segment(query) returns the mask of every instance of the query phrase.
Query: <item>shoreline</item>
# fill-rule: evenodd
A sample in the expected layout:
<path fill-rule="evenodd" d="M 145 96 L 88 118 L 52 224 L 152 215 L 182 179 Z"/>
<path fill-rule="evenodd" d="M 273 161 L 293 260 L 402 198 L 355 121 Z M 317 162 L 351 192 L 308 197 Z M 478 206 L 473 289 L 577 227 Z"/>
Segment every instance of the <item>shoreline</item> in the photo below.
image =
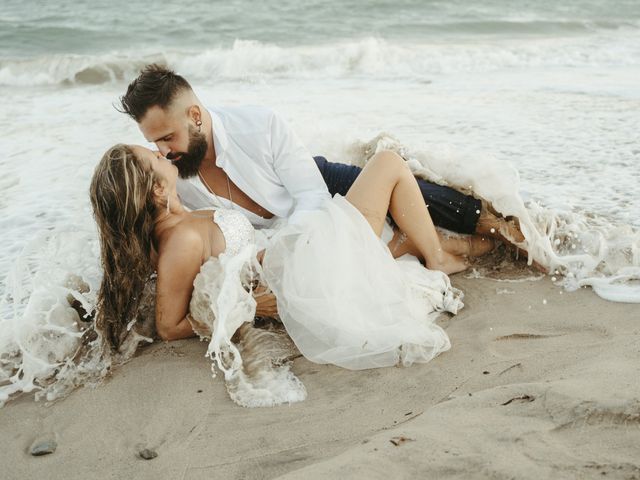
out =
<path fill-rule="evenodd" d="M 409 367 L 354 371 L 310 363 L 303 358 L 294 360 L 293 370 L 308 388 L 308 398 L 305 402 L 277 407 L 248 409 L 237 406 L 228 397 L 221 377 L 212 380 L 208 361 L 204 357 L 206 344 L 195 339 L 150 345 L 96 388 L 79 388 L 68 397 L 48 407 L 25 394 L 0 409 L 1 457 L 7 478 L 156 478 L 329 478 L 388 478 L 391 471 L 398 478 L 427 474 L 434 478 L 621 478 L 640 478 L 640 328 L 637 305 L 606 302 L 587 289 L 566 293 L 548 279 L 508 283 L 454 276 L 453 284 L 465 292 L 465 308 L 455 317 L 442 316 L 440 322 L 451 338 L 453 348 L 427 364 Z M 34 458 L 27 452 L 35 437 L 52 435 L 59 445 L 54 454 Z M 142 460 L 137 454 L 146 447 L 159 455 L 151 460 Z"/>

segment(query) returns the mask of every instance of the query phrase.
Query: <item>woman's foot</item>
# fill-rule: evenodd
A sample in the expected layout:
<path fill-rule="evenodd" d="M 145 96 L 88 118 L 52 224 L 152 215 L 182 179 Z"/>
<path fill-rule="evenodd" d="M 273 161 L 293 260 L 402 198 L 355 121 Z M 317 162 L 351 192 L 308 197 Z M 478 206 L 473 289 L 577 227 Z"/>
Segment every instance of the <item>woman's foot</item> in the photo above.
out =
<path fill-rule="evenodd" d="M 434 259 L 426 263 L 428 269 L 441 271 L 449 275 L 464 271 L 470 266 L 464 257 L 451 254 L 443 250 L 442 253 L 441 258 L 436 260 Z"/>

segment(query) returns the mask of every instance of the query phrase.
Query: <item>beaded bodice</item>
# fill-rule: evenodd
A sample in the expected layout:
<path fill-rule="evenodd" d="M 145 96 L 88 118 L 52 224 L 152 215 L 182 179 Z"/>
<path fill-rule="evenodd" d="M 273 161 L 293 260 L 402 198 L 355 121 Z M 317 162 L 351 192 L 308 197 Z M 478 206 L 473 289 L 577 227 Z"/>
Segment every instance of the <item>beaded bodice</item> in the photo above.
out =
<path fill-rule="evenodd" d="M 255 234 L 254 228 L 246 217 L 239 211 L 228 209 L 219 209 L 215 211 L 213 219 L 222 232 L 225 239 L 226 248 L 224 252 L 233 255 L 238 254 L 242 247 L 250 243 L 254 242 Z"/>

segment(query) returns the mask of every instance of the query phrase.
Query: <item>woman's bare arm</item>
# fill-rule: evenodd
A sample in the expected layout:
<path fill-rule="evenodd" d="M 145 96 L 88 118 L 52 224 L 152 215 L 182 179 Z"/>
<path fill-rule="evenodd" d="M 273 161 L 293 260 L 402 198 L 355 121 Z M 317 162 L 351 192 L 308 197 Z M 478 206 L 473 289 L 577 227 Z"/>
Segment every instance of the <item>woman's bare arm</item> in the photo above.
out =
<path fill-rule="evenodd" d="M 197 232 L 187 229 L 183 229 L 172 235 L 162 247 L 162 251 L 158 263 L 158 277 L 156 291 L 156 328 L 159 335 L 163 340 L 170 341 L 194 336 L 193 328 L 187 318 L 195 278 L 200 270 L 203 258 L 203 240 Z M 277 317 L 277 306 L 275 296 L 270 293 L 265 293 L 265 287 L 258 287 L 254 293 L 256 300 L 256 315 L 266 317 Z"/>
<path fill-rule="evenodd" d="M 156 326 L 159 336 L 164 340 L 175 340 L 190 337 L 194 335 L 191 325 L 186 318 L 193 290 L 193 284 L 202 264 L 203 240 L 196 232 L 186 228 L 174 234 L 162 245 L 162 249 L 158 263 L 158 271 L 156 307 Z"/>

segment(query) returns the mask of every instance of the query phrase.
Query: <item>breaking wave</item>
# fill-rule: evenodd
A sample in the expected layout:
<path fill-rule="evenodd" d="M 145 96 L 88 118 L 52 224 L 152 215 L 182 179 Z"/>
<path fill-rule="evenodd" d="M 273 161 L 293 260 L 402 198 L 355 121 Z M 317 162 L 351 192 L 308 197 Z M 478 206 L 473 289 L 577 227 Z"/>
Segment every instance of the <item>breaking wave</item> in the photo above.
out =
<path fill-rule="evenodd" d="M 434 75 L 490 71 L 511 68 L 614 66 L 640 65 L 640 43 L 635 35 L 626 37 L 614 36 L 601 36 L 530 41 L 454 43 L 409 44 L 392 42 L 370 37 L 362 40 L 323 45 L 286 47 L 256 41 L 236 40 L 230 48 L 214 48 L 202 51 L 165 51 L 138 53 L 119 52 L 100 55 L 61 54 L 21 59 L 17 58 L 0 59 L 0 85 L 8 86 L 69 85 L 98 84 L 127 81 L 135 77 L 143 65 L 157 63 L 169 65 L 188 78 L 200 82 L 227 81 L 245 81 L 250 82 L 278 79 L 336 78 L 364 76 L 385 79 L 401 78 L 423 81 Z"/>

